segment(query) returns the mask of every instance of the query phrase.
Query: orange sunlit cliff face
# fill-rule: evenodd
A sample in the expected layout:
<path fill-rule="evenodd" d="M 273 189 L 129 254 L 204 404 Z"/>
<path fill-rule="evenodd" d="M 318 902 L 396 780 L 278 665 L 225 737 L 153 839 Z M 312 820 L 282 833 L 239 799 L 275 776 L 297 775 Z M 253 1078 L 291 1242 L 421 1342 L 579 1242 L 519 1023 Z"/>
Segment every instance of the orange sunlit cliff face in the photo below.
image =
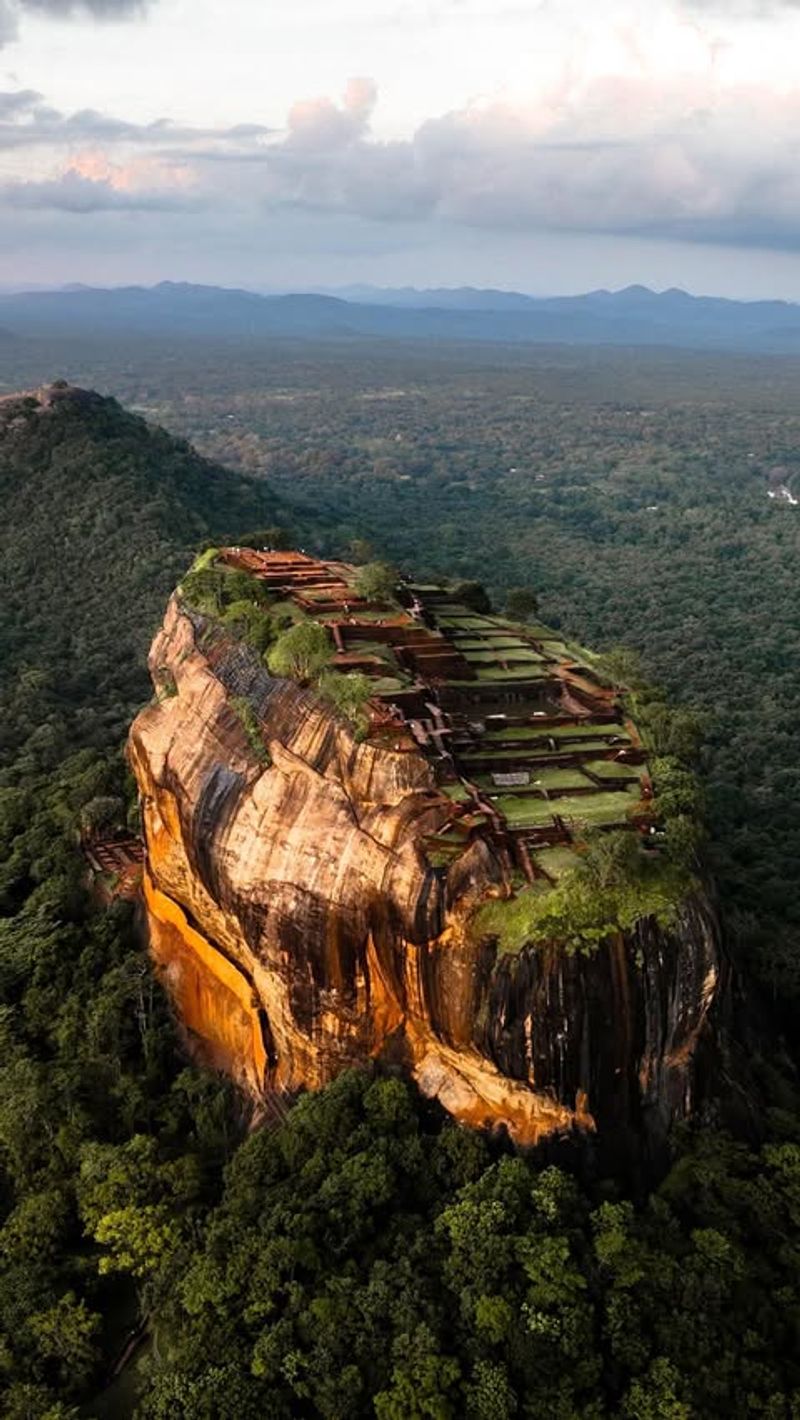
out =
<path fill-rule="evenodd" d="M 145 891 L 151 949 L 189 1036 L 211 1062 L 234 1075 L 256 1097 L 321 1086 L 343 1069 L 383 1055 L 406 1066 L 424 1092 L 471 1125 L 502 1124 L 522 1144 L 556 1133 L 651 1129 L 656 1137 L 692 1107 L 695 1052 L 717 981 L 716 923 L 701 893 L 687 895 L 667 929 L 648 917 L 603 941 L 591 955 L 571 953 L 556 942 L 534 941 L 511 950 L 481 925 L 480 906 L 550 890 L 566 857 L 579 848 L 579 814 L 603 816 L 640 836 L 647 831 L 649 777 L 633 728 L 621 729 L 609 693 L 562 650 L 522 634 L 516 663 L 508 626 L 478 615 L 454 651 L 458 628 L 420 592 L 409 595 L 410 608 L 380 618 L 351 594 L 345 606 L 304 572 L 298 606 L 313 593 L 315 614 L 327 622 L 342 670 L 372 658 L 383 637 L 392 648 L 394 679 L 376 673 L 369 732 L 361 738 L 313 691 L 269 673 L 261 656 L 224 626 L 173 597 L 149 656 L 157 696 L 132 725 L 129 752 L 140 790 L 146 845 Z M 468 642 L 499 640 L 503 671 L 470 659 Z M 549 798 L 538 786 L 556 772 L 570 793 Z M 371 628 L 368 648 L 358 625 Z"/>

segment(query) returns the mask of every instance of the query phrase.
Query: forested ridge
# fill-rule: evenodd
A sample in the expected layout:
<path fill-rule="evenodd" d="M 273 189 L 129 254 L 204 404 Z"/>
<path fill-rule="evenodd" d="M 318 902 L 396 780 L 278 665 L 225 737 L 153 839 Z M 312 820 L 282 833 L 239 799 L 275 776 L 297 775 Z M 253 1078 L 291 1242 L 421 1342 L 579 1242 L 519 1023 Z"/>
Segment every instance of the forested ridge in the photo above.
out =
<path fill-rule="evenodd" d="M 756 1062 L 765 1137 L 760 1145 L 730 1139 L 709 1114 L 674 1140 L 674 1165 L 650 1197 L 627 1197 L 625 1182 L 572 1174 L 453 1126 L 393 1074 L 352 1073 L 294 1107 L 284 1125 L 245 1137 L 241 1107 L 226 1084 L 186 1064 L 126 903 L 106 909 L 87 895 L 76 836 L 86 815 L 134 815 L 120 751 L 123 728 L 146 691 L 142 655 L 168 590 L 198 545 L 297 518 L 279 499 L 295 491 L 322 516 L 303 536 L 333 550 L 362 531 L 398 561 L 485 576 L 500 598 L 508 585 L 534 585 L 547 612 L 588 638 L 594 616 L 606 642 L 628 639 L 647 653 L 646 630 L 672 644 L 670 628 L 643 590 L 656 557 L 650 544 L 627 587 L 611 531 L 643 516 L 642 493 L 598 491 L 581 537 L 577 498 L 538 509 L 530 482 L 481 494 L 480 518 L 456 488 L 439 504 L 434 490 L 385 494 L 372 457 L 372 477 L 308 469 L 296 449 L 271 460 L 276 477 L 259 486 L 207 462 L 111 403 L 89 401 L 44 416 L 29 406 L 0 440 L 3 682 L 0 796 L 0 1368 L 4 1413 L 12 1418 L 139 1415 L 147 1417 L 376 1416 L 383 1420 L 626 1415 L 634 1420 L 764 1416 L 789 1420 L 800 1406 L 800 1111 L 793 1089 L 768 1055 Z M 678 480 L 667 459 L 661 476 L 678 501 L 661 573 L 680 568 L 699 518 L 691 479 Z M 754 480 L 753 527 L 763 518 L 765 545 L 745 563 L 751 582 L 772 547 L 773 510 Z M 143 1324 L 145 1337 L 131 1364 L 108 1386 L 128 1334 Z M 606 523 L 596 584 L 585 555 L 604 507 Z M 462 425 L 434 466 L 457 468 L 470 427 Z M 749 613 L 768 632 L 763 581 L 746 589 Z M 736 583 L 709 552 L 708 578 L 722 577 L 718 606 L 730 602 Z M 787 638 L 798 624 L 787 571 L 782 585 Z M 731 772 L 747 780 L 755 756 L 732 749 Z M 593 481 L 596 440 L 582 454 L 583 479 Z M 702 624 L 697 580 L 688 589 Z"/>
<path fill-rule="evenodd" d="M 105 715 L 115 700 L 120 703 L 120 733 L 124 733 L 131 702 L 149 693 L 145 661 L 149 638 L 158 622 L 164 602 L 194 546 L 204 538 L 275 522 L 278 499 L 268 490 L 202 459 L 188 446 L 122 409 L 117 403 L 82 391 L 56 391 L 52 406 L 37 404 L 36 395 L 0 404 L 0 488 L 4 517 L 0 570 L 0 648 L 4 665 L 4 696 L 38 673 L 43 694 L 51 694 L 57 712 Z M 5 734 L 29 730 L 30 719 L 2 715 Z"/>

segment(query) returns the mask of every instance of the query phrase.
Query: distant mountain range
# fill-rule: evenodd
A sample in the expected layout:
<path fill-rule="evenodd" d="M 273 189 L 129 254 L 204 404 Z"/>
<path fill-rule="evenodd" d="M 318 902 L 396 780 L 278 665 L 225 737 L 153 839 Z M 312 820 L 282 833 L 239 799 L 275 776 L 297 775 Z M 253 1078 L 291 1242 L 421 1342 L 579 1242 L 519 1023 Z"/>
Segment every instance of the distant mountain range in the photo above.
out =
<path fill-rule="evenodd" d="M 528 311 L 539 307 L 543 299 L 517 292 L 487 288 L 461 287 L 453 288 L 443 287 L 418 289 L 414 287 L 385 288 L 368 285 L 353 285 L 345 287 L 328 289 L 324 293 L 352 303 L 411 309 L 430 309 L 488 311 Z"/>
<path fill-rule="evenodd" d="M 302 339 L 361 338 L 632 346 L 670 346 L 706 350 L 800 354 L 800 306 L 784 301 L 743 302 L 711 297 L 695 297 L 675 288 L 660 293 L 635 285 L 616 292 L 600 290 L 577 296 L 541 298 L 513 292 L 465 288 L 424 290 L 351 287 L 340 293 L 262 295 L 245 290 L 167 282 L 151 287 L 97 288 L 83 287 L 0 295 L 0 325 L 21 336 L 176 336 L 240 338 L 286 337 Z"/>

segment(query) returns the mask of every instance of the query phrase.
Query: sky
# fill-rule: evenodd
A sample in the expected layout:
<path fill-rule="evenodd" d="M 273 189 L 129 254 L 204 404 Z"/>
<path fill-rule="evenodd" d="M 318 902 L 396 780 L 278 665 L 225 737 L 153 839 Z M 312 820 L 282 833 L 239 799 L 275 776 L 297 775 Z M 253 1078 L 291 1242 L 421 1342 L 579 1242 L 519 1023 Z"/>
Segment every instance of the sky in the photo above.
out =
<path fill-rule="evenodd" d="M 800 0 L 362 0 L 0 0 L 0 286 L 54 285 L 78 281 L 101 285 L 189 280 L 266 290 L 335 288 L 352 283 L 492 286 L 548 295 L 641 283 L 751 299 L 770 296 L 800 301 Z"/>

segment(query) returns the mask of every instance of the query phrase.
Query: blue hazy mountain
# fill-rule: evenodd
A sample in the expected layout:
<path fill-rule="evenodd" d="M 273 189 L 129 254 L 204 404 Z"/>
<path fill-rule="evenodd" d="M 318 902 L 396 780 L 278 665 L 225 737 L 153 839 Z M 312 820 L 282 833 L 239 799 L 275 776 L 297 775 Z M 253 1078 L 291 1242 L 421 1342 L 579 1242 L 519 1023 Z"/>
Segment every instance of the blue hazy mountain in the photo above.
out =
<path fill-rule="evenodd" d="M 784 301 L 745 302 L 712 297 L 696 297 L 675 288 L 660 293 L 638 285 L 618 291 L 599 290 L 569 297 L 536 297 L 514 292 L 464 288 L 426 290 L 356 287 L 343 294 L 310 293 L 263 295 L 240 289 L 167 282 L 151 287 L 136 286 L 107 289 L 84 287 L 0 295 L 0 325 L 21 336 L 120 336 L 131 335 L 242 338 L 374 338 L 634 346 L 674 346 L 697 349 L 800 354 L 800 306 Z"/>

